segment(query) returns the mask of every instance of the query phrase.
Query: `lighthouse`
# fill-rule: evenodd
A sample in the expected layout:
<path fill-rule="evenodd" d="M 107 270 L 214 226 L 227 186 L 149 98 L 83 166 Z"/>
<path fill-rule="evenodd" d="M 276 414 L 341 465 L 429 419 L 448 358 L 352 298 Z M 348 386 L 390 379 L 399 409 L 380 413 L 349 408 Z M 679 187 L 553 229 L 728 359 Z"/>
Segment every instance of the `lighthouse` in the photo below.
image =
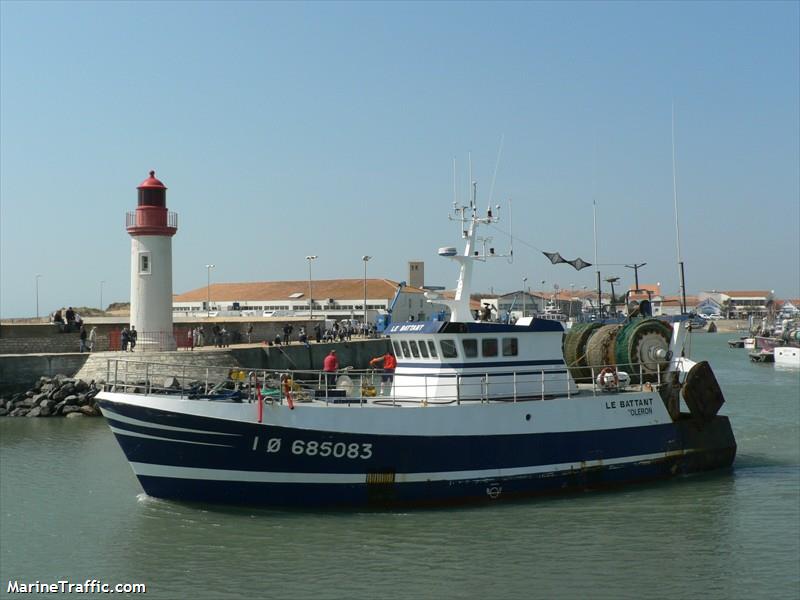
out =
<path fill-rule="evenodd" d="M 155 177 L 155 172 L 150 170 L 149 175 L 138 187 L 138 203 L 136 211 L 126 213 L 126 227 L 131 239 L 131 274 L 130 325 L 136 329 L 138 335 L 137 346 L 143 350 L 176 350 L 176 341 L 173 334 L 172 303 L 172 252 L 171 241 L 177 230 L 177 214 L 166 209 L 166 186 Z"/>

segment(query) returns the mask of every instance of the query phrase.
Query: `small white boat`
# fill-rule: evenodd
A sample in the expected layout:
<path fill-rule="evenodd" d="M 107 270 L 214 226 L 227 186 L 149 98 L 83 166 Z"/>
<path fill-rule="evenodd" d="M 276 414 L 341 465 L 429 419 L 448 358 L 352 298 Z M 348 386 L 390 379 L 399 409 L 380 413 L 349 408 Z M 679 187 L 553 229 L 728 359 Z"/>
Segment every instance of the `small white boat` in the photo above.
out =
<path fill-rule="evenodd" d="M 800 348 L 791 346 L 781 346 L 775 348 L 773 352 L 774 354 L 774 361 L 776 365 L 789 366 L 796 366 L 800 367 Z"/>

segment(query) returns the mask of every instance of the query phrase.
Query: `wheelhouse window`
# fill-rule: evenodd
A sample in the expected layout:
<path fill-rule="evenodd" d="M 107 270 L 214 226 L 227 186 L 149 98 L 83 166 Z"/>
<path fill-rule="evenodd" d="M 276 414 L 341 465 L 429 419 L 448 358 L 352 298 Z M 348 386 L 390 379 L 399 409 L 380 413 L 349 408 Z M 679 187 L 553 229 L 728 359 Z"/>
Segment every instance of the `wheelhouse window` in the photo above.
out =
<path fill-rule="evenodd" d="M 496 357 L 498 354 L 498 343 L 497 339 L 493 338 L 486 338 L 488 339 L 483 339 L 481 344 L 482 348 L 482 357 Z"/>
<path fill-rule="evenodd" d="M 414 358 L 419 358 L 420 356 L 418 345 L 416 341 L 413 340 L 409 342 L 409 347 L 410 345 L 411 352 Z"/>
<path fill-rule="evenodd" d="M 429 356 L 427 346 L 425 340 L 421 340 L 419 343 L 419 347 L 420 353 L 422 357 L 427 359 Z"/>
<path fill-rule="evenodd" d="M 396 356 L 400 356 L 402 358 L 403 356 L 400 345 L 397 341 L 393 341 L 392 343 L 394 350 Z"/>
<path fill-rule="evenodd" d="M 431 358 L 436 358 L 438 357 L 436 348 L 435 343 L 431 340 L 428 341 L 428 346 L 430 353 Z"/>
<path fill-rule="evenodd" d="M 442 356 L 444 358 L 457 358 L 458 354 L 456 347 L 455 341 L 450 339 L 445 339 L 440 341 Z"/>
<path fill-rule="evenodd" d="M 465 358 L 473 358 L 477 357 L 478 353 L 478 347 L 476 339 L 463 339 L 462 342 Z"/>
<path fill-rule="evenodd" d="M 404 358 L 409 358 L 412 356 L 411 355 L 408 344 L 406 341 L 401 341 L 401 345 L 403 353 Z"/>
<path fill-rule="evenodd" d="M 517 338 L 502 338 L 502 350 L 503 356 L 518 356 L 518 342 Z"/>

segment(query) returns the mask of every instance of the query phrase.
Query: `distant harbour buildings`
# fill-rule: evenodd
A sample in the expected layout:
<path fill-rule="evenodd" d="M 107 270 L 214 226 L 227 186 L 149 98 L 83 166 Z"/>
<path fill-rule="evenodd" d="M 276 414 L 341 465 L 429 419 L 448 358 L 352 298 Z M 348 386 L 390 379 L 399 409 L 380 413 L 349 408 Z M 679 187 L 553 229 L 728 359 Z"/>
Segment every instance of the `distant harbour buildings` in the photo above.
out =
<path fill-rule="evenodd" d="M 409 279 L 418 285 L 408 285 L 391 279 L 371 278 L 366 280 L 353 278 L 315 280 L 313 286 L 313 306 L 309 304 L 308 282 L 303 280 L 229 283 L 216 283 L 173 296 L 173 314 L 177 317 L 232 316 L 309 318 L 312 310 L 316 319 L 364 321 L 364 290 L 366 282 L 367 298 L 367 321 L 374 324 L 377 316 L 393 309 L 393 320 L 430 320 L 444 311 L 444 306 L 429 303 L 423 295 L 426 290 L 435 288 L 425 287 L 423 277 L 424 265 L 423 261 L 409 261 Z M 551 309 L 571 318 L 596 312 L 598 300 L 596 289 L 561 289 L 550 291 L 516 290 L 500 294 L 486 293 L 473 295 L 471 306 L 475 312 L 489 305 L 494 320 L 512 314 L 517 317 L 533 316 Z M 731 319 L 759 318 L 778 313 L 791 317 L 800 312 L 800 300 L 777 300 L 772 291 L 754 290 L 750 291 L 711 291 L 687 296 L 687 310 L 708 316 L 715 315 Z M 642 284 L 639 288 L 617 293 L 613 299 L 607 291 L 601 294 L 603 311 L 624 309 L 626 301 L 650 300 L 654 316 L 671 316 L 681 314 L 680 296 L 663 294 L 659 284 Z"/>
<path fill-rule="evenodd" d="M 313 281 L 313 299 L 309 298 L 309 286 L 306 280 L 260 282 L 216 283 L 173 296 L 173 315 L 195 317 L 235 315 L 258 317 L 311 318 L 312 310 L 314 319 L 364 321 L 364 299 L 366 294 L 366 318 L 373 325 L 378 314 L 384 314 L 393 308 L 393 320 L 429 320 L 444 307 L 427 302 L 424 296 L 424 289 L 407 285 L 388 279 L 322 279 Z"/>

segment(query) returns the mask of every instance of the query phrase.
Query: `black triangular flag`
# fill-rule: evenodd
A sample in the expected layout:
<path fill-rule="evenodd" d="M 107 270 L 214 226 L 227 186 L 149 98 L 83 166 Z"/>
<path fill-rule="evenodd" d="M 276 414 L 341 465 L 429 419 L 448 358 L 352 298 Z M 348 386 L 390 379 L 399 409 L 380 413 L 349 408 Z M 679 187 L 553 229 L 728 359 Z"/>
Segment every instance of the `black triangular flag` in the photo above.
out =
<path fill-rule="evenodd" d="M 545 252 L 541 252 L 552 262 L 550 263 L 555 264 L 567 262 L 558 252 L 551 253 Z"/>

